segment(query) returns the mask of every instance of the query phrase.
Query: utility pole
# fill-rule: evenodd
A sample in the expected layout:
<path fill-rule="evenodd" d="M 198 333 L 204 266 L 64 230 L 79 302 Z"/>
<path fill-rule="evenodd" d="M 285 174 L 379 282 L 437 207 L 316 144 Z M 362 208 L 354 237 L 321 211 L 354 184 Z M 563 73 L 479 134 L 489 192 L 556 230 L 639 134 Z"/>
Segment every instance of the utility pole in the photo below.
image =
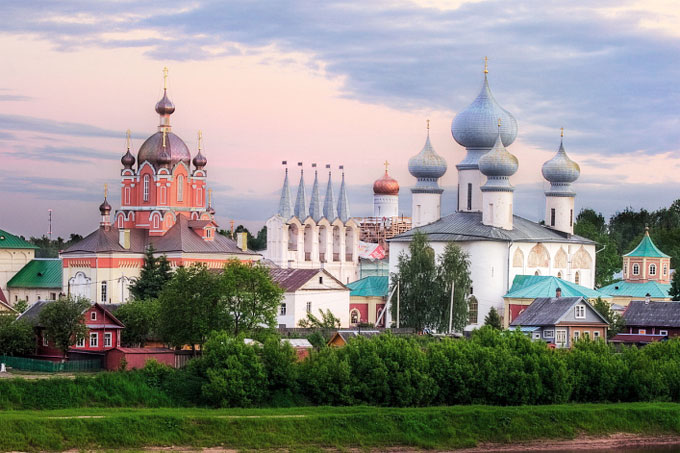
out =
<path fill-rule="evenodd" d="M 50 241 L 52 238 L 52 209 L 48 209 L 48 217 L 49 229 L 48 234 Z"/>
<path fill-rule="evenodd" d="M 452 332 L 453 310 L 454 298 L 454 283 L 452 280 L 451 295 L 450 311 L 449 322 L 449 327 L 448 331 L 450 335 Z"/>

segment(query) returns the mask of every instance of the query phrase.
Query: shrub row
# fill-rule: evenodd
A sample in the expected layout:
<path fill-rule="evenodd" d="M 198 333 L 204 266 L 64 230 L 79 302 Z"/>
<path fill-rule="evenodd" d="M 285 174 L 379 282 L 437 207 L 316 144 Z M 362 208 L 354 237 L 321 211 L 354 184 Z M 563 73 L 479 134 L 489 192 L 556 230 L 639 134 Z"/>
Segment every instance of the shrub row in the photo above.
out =
<path fill-rule="evenodd" d="M 484 327 L 467 340 L 447 339 L 425 343 L 419 339 L 386 334 L 370 338 L 356 338 L 343 348 L 323 348 L 302 362 L 297 362 L 295 353 L 289 345 L 281 345 L 276 337 L 269 338 L 262 347 L 245 345 L 242 338 L 229 337 L 226 333 L 214 333 L 205 345 L 203 357 L 190 361 L 186 368 L 177 371 L 152 361 L 141 371 L 103 373 L 89 378 L 37 380 L 0 380 L 0 409 L 36 409 L 82 407 L 142 407 L 185 406 L 230 407 L 367 404 L 381 406 L 413 406 L 475 404 L 498 405 L 540 405 L 580 402 L 680 401 L 680 339 L 650 345 L 640 349 L 628 348 L 618 351 L 601 341 L 581 341 L 571 350 L 551 350 L 543 343 L 533 342 L 518 332 L 500 332 Z"/>

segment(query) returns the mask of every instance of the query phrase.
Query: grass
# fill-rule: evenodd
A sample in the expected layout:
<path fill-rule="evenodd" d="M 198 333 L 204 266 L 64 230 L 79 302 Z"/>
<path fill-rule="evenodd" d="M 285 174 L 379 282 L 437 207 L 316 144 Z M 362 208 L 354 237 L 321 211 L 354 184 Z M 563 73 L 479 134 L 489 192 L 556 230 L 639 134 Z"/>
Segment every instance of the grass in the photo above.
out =
<path fill-rule="evenodd" d="M 130 408 L 102 409 L 93 408 L 44 411 L 6 411 L 0 413 L 0 450 L 21 450 L 25 451 L 105 448 L 119 449 L 177 445 L 196 447 L 220 446 L 239 449 L 294 449 L 319 450 L 325 448 L 380 448 L 398 446 L 428 449 L 449 449 L 474 446 L 482 442 L 517 442 L 541 439 L 566 439 L 582 435 L 602 435 L 621 432 L 649 435 L 666 434 L 680 434 L 680 403 L 627 403 L 623 404 L 592 404 L 512 407 L 464 406 L 417 408 L 339 407 L 309 407 L 285 409 L 232 409 L 216 410 L 192 408 L 134 409 Z"/>

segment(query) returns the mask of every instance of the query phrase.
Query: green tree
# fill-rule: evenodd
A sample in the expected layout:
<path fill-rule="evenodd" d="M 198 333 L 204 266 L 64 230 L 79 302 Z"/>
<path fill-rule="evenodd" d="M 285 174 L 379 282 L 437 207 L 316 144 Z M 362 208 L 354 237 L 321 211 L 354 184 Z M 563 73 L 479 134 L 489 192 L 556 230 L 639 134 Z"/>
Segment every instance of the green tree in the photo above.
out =
<path fill-rule="evenodd" d="M 283 290 L 272 280 L 268 267 L 258 264 L 243 263 L 233 259 L 227 263 L 218 278 L 219 293 L 221 309 L 227 316 L 231 332 L 236 335 L 243 331 L 251 330 L 259 326 L 276 327 L 276 313 L 283 296 Z"/>
<path fill-rule="evenodd" d="M 55 301 L 46 304 L 40 313 L 39 318 L 39 323 L 45 329 L 44 334 L 56 347 L 62 351 L 64 359 L 66 358 L 68 349 L 79 340 L 83 339 L 87 333 L 87 328 L 83 321 L 83 314 L 90 306 L 89 300 L 82 298 L 63 297 Z"/>
<path fill-rule="evenodd" d="M 430 247 L 426 234 L 416 231 L 412 237 L 408 253 L 402 252 L 398 258 L 398 268 L 397 273 L 392 275 L 392 287 L 399 285 L 399 304 L 391 303 L 392 316 L 395 320 L 399 317 L 399 327 L 410 327 L 420 331 L 427 327 L 434 317 L 433 314 L 438 312 L 437 308 L 441 301 L 440 287 L 437 283 L 438 272 L 435 263 L 435 251 Z"/>
<path fill-rule="evenodd" d="M 219 299 L 216 278 L 203 264 L 197 264 L 186 268 L 182 267 L 178 268 L 159 296 L 160 311 L 159 322 L 159 332 L 162 339 L 169 344 L 175 347 L 180 347 L 184 345 L 191 345 L 193 350 L 196 345 L 202 345 L 211 331 L 225 329 L 225 317 L 219 308 Z"/>
<path fill-rule="evenodd" d="M 146 342 L 157 337 L 158 331 L 158 321 L 160 313 L 160 304 L 157 299 L 143 300 L 134 299 L 122 305 L 116 311 L 115 316 L 126 326 L 122 331 L 121 343 L 124 347 L 143 347 Z"/>
<path fill-rule="evenodd" d="M 321 309 L 319 309 L 320 317 L 317 317 L 311 313 L 307 313 L 306 318 L 301 319 L 298 323 L 298 327 L 305 328 L 330 329 L 340 328 L 340 319 L 334 316 L 329 308 L 325 312 Z"/>
<path fill-rule="evenodd" d="M 160 293 L 172 276 L 171 267 L 165 255 L 158 257 L 155 256 L 155 250 L 151 244 L 145 252 L 144 263 L 139 278 L 135 279 L 129 287 L 130 294 L 136 299 L 143 300 L 158 298 Z"/>
<path fill-rule="evenodd" d="M 15 310 L 19 313 L 23 313 L 28 308 L 28 304 L 26 300 L 21 299 L 14 303 L 13 308 Z"/>
<path fill-rule="evenodd" d="M 609 324 L 608 331 L 608 338 L 612 338 L 625 329 L 625 319 L 620 315 L 612 310 L 610 304 L 606 301 L 599 297 L 598 297 L 593 306 L 596 311 L 606 319 Z"/>
<path fill-rule="evenodd" d="M 676 269 L 672 277 L 671 283 L 671 287 L 669 291 L 669 295 L 671 296 L 673 301 L 680 301 L 680 269 Z"/>
<path fill-rule="evenodd" d="M 16 320 L 16 316 L 12 314 L 6 315 L 4 314 L 0 316 L 0 355 L 6 355 L 10 356 L 21 355 L 29 355 L 35 352 L 36 339 L 33 327 L 28 323 L 22 320 Z"/>
<path fill-rule="evenodd" d="M 497 311 L 495 307 L 491 307 L 490 311 L 485 318 L 484 323 L 485 326 L 489 326 L 493 328 L 498 330 L 502 330 L 502 325 L 501 318 Z"/>
<path fill-rule="evenodd" d="M 438 277 L 435 283 L 439 292 L 439 305 L 433 308 L 431 326 L 440 331 L 448 330 L 451 313 L 451 287 L 453 282 L 453 306 L 452 327 L 454 331 L 462 331 L 468 323 L 468 298 L 472 284 L 470 276 L 468 255 L 455 243 L 447 243 L 444 252 L 439 258 Z"/>
<path fill-rule="evenodd" d="M 622 259 L 619 254 L 619 248 L 617 244 L 610 236 L 603 216 L 591 209 L 583 209 L 577 216 L 574 228 L 574 233 L 581 236 L 592 240 L 596 242 L 599 250 L 596 256 L 596 271 L 595 282 L 597 287 L 605 286 L 613 282 L 613 274 L 621 270 Z"/>

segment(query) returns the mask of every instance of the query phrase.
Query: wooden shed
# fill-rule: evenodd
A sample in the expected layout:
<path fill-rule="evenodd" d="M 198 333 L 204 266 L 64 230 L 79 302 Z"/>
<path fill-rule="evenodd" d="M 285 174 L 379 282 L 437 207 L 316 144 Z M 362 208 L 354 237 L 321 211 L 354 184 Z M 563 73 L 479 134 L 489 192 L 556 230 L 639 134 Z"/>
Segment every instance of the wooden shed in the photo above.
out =
<path fill-rule="evenodd" d="M 160 363 L 167 365 L 171 367 L 175 367 L 175 351 L 167 348 L 128 348 L 118 347 L 107 352 L 106 361 L 106 370 L 117 370 L 121 368 L 121 364 L 125 359 L 126 369 L 132 369 L 143 368 L 148 360 L 155 360 Z"/>

